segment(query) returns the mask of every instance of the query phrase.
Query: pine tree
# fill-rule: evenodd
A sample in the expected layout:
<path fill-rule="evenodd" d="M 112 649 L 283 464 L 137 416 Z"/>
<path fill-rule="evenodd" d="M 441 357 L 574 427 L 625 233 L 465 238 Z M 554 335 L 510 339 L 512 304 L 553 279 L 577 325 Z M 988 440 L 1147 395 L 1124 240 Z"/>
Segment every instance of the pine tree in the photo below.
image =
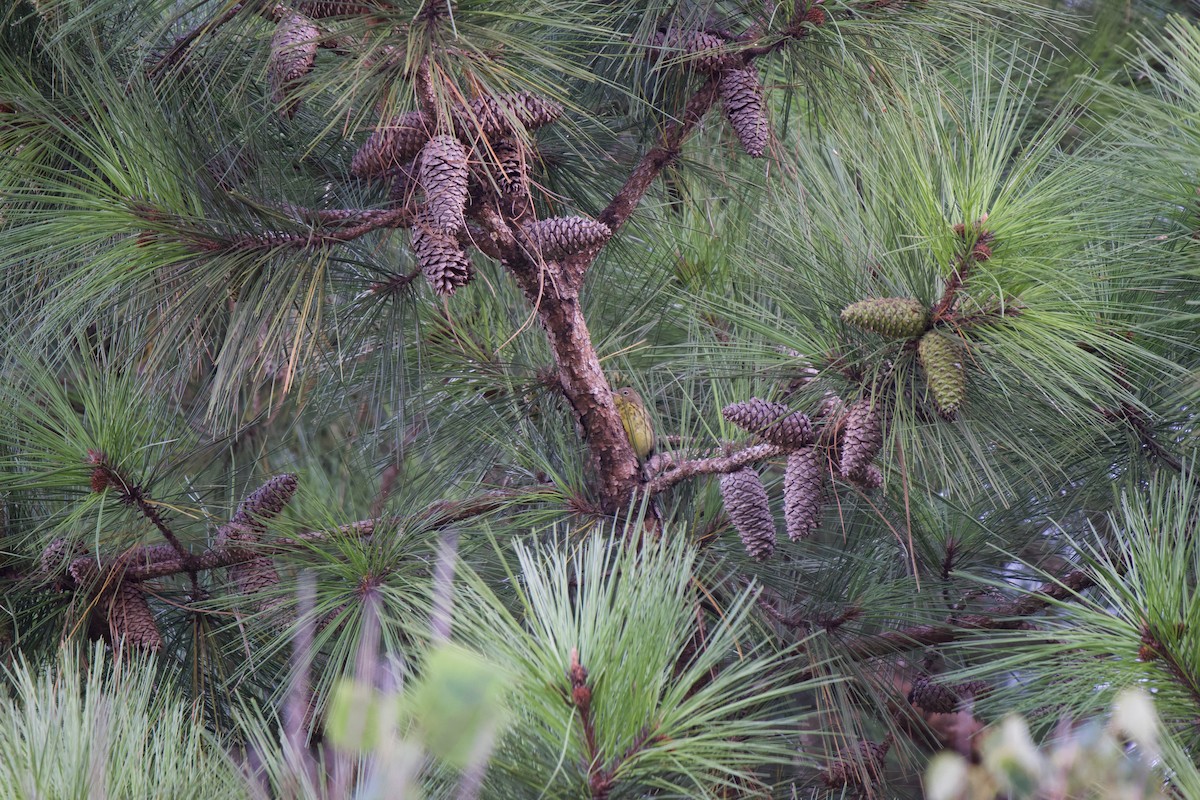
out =
<path fill-rule="evenodd" d="M 0 742 L 22 742 L 19 721 L 56 702 L 34 668 L 104 675 L 76 693 L 80 709 L 109 707 L 130 684 L 149 708 L 189 709 L 211 734 L 177 757 L 181 771 L 219 764 L 223 798 L 240 774 L 227 753 L 254 752 L 258 784 L 275 792 L 345 797 L 371 780 L 430 797 L 919 797 L 925 764 L 941 748 L 976 757 L 982 731 L 1017 709 L 1040 737 L 1064 719 L 1106 714 L 1121 688 L 1151 684 L 1161 720 L 1161 782 L 1179 795 L 1196 788 L 1200 675 L 1194 434 L 1200 319 L 1195 313 L 1200 26 L 1179 18 L 1157 31 L 1158 3 L 1076 18 L 1027 0 L 547 3 L 502 0 L 249 3 L 38 0 L 0 10 L 0 520 L 0 654 L 14 669 Z M 656 453 L 640 464 L 612 399 L 623 386 L 638 392 L 655 427 Z M 17 793 L 54 797 L 59 785 L 45 777 Z M 91 667 L 66 655 L 92 639 Z"/>

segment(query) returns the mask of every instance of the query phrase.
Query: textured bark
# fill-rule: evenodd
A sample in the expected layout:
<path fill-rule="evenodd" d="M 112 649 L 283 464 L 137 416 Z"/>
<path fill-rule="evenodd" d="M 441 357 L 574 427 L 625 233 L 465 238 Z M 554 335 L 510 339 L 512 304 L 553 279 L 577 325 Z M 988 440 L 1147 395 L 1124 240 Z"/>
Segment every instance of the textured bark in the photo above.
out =
<path fill-rule="evenodd" d="M 554 355 L 560 383 L 589 449 L 596 482 L 596 489 L 605 510 L 613 512 L 628 503 L 638 484 L 639 469 L 638 460 L 626 436 L 612 397 L 612 392 L 592 342 L 578 295 L 577 282 L 557 262 L 546 262 L 543 268 L 513 248 L 508 254 L 514 258 L 502 259 L 514 276 L 529 302 L 536 309 Z"/>

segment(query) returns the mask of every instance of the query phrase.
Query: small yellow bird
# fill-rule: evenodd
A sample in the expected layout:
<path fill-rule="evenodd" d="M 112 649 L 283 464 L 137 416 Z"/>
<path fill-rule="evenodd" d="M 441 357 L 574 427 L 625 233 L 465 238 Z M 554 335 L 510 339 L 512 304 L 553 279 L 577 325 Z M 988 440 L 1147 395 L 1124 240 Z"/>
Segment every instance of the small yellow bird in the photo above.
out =
<path fill-rule="evenodd" d="M 656 438 L 652 422 L 641 397 L 635 390 L 629 387 L 625 387 L 616 391 L 613 396 L 616 408 L 621 418 L 622 424 L 632 448 L 640 461 L 644 462 L 655 452 Z"/>

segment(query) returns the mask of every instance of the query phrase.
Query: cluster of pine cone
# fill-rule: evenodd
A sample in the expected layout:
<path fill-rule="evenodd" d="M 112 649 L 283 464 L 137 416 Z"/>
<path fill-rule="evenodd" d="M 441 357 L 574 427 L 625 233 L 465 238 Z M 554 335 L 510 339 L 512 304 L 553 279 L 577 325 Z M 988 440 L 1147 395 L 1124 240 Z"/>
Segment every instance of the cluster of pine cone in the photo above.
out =
<path fill-rule="evenodd" d="M 887 297 L 862 300 L 845 307 L 841 313 L 841 319 L 864 330 L 893 339 L 915 341 L 918 358 L 924 374 L 928 392 L 939 415 L 945 420 L 953 420 L 966 398 L 965 347 L 960 337 L 934 317 L 932 310 L 915 298 L 905 297 Z M 985 261 L 992 257 L 992 232 L 980 228 L 986 217 L 975 223 L 973 231 L 961 223 L 954 226 L 955 234 L 964 240 L 973 235 L 974 241 L 963 261 Z"/>
<path fill-rule="evenodd" d="M 115 648 L 123 644 L 151 652 L 162 650 L 163 638 L 142 582 L 128 578 L 125 572 L 141 558 L 152 560 L 176 557 L 174 546 L 167 544 L 144 546 L 101 563 L 77 545 L 73 549 L 65 539 L 55 539 L 42 551 L 40 567 L 41 578 L 57 591 L 82 590 L 90 599 L 92 629 L 105 636 Z M 260 542 L 267 529 L 266 522 L 280 513 L 297 490 L 297 476 L 285 474 L 270 479 L 242 501 L 228 523 L 217 532 L 216 546 L 229 552 L 238 551 L 238 543 Z M 271 557 L 263 555 L 228 566 L 229 578 L 257 611 L 264 612 L 278 603 L 278 599 L 263 599 L 259 595 L 279 583 L 279 578 Z M 91 476 L 92 491 L 101 492 L 111 485 L 98 477 L 103 474 L 98 469 Z"/>
<path fill-rule="evenodd" d="M 650 52 L 677 58 L 689 68 L 705 75 L 716 76 L 724 114 L 746 152 L 754 158 L 762 157 L 769 140 L 769 125 L 765 110 L 763 88 L 758 69 L 728 49 L 728 42 L 718 33 L 706 31 L 669 28 L 657 32 L 650 43 Z"/>
<path fill-rule="evenodd" d="M 449 295 L 471 280 L 474 271 L 464 243 L 470 240 L 464 234 L 469 203 L 485 197 L 498 200 L 501 208 L 513 219 L 525 219 L 519 232 L 530 254 L 551 261 L 596 246 L 609 238 L 610 230 L 601 223 L 582 217 L 560 217 L 530 222 L 528 163 L 531 157 L 522 144 L 525 134 L 560 117 L 562 106 L 526 92 L 478 98 L 454 112 L 450 121 L 431 120 L 425 112 L 415 111 L 399 115 L 375 131 L 358 150 L 351 163 L 351 173 L 363 179 L 397 179 L 397 186 L 406 186 L 413 175 L 424 196 L 411 229 L 411 247 L 423 274 L 439 295 Z M 408 192 L 404 190 L 392 194 L 397 200 Z"/>
<path fill-rule="evenodd" d="M 560 259 L 603 243 L 612 234 L 605 224 L 583 217 L 560 217 L 534 221 L 529 193 L 529 133 L 561 117 L 562 105 L 527 92 L 481 96 L 450 110 L 447 118 L 436 118 L 425 110 L 402 113 L 381 123 L 351 158 L 351 174 L 361 179 L 393 181 L 392 201 L 407 203 L 414 183 L 424 195 L 411 225 L 411 249 L 424 276 L 439 295 L 450 295 L 473 278 L 473 265 L 467 249 L 473 238 L 465 230 L 473 201 L 488 200 L 519 225 L 518 238 L 532 257 L 544 260 Z M 275 102 L 290 116 L 298 106 L 297 94 L 312 69 L 321 34 L 312 18 L 296 11 L 281 16 L 272 41 L 268 73 Z"/>
<path fill-rule="evenodd" d="M 930 309 L 914 298 L 890 297 L 862 300 L 847 306 L 841 313 L 842 320 L 865 330 L 893 339 L 916 339 L 919 360 L 924 372 L 929 392 L 940 416 L 951 421 L 966 398 L 966 380 L 964 368 L 964 348 L 958 337 L 932 326 Z"/>
<path fill-rule="evenodd" d="M 824 404 L 818 414 L 823 423 L 820 435 L 814 435 L 812 423 L 806 414 L 791 411 L 785 404 L 755 398 L 725 407 L 721 413 L 727 420 L 765 441 L 788 451 L 784 480 L 784 512 L 786 531 L 792 542 L 807 538 L 819 527 L 826 494 L 827 475 L 835 464 L 841 477 L 869 490 L 883 485 L 883 474 L 873 462 L 883 446 L 883 417 L 879 403 L 865 396 L 846 409 L 837 397 Z M 758 561 L 773 555 L 776 544 L 776 529 L 767 494 L 759 474 L 752 466 L 721 475 L 720 486 L 724 505 L 748 553 Z"/>

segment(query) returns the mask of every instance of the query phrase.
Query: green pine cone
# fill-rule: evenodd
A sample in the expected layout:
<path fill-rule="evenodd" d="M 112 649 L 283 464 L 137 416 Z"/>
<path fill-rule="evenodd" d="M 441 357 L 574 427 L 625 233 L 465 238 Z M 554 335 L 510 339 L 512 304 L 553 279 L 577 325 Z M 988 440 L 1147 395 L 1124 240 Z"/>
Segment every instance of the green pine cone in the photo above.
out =
<path fill-rule="evenodd" d="M 939 414 L 946 419 L 953 419 L 958 409 L 965 400 L 966 390 L 966 379 L 963 363 L 963 348 L 957 341 L 930 331 L 921 338 L 918 347 L 918 355 L 926 376 L 926 380 Z"/>
<path fill-rule="evenodd" d="M 928 325 L 929 317 L 929 310 L 914 298 L 874 298 L 853 303 L 841 311 L 841 320 L 869 331 L 893 338 L 911 338 L 921 335 Z"/>

